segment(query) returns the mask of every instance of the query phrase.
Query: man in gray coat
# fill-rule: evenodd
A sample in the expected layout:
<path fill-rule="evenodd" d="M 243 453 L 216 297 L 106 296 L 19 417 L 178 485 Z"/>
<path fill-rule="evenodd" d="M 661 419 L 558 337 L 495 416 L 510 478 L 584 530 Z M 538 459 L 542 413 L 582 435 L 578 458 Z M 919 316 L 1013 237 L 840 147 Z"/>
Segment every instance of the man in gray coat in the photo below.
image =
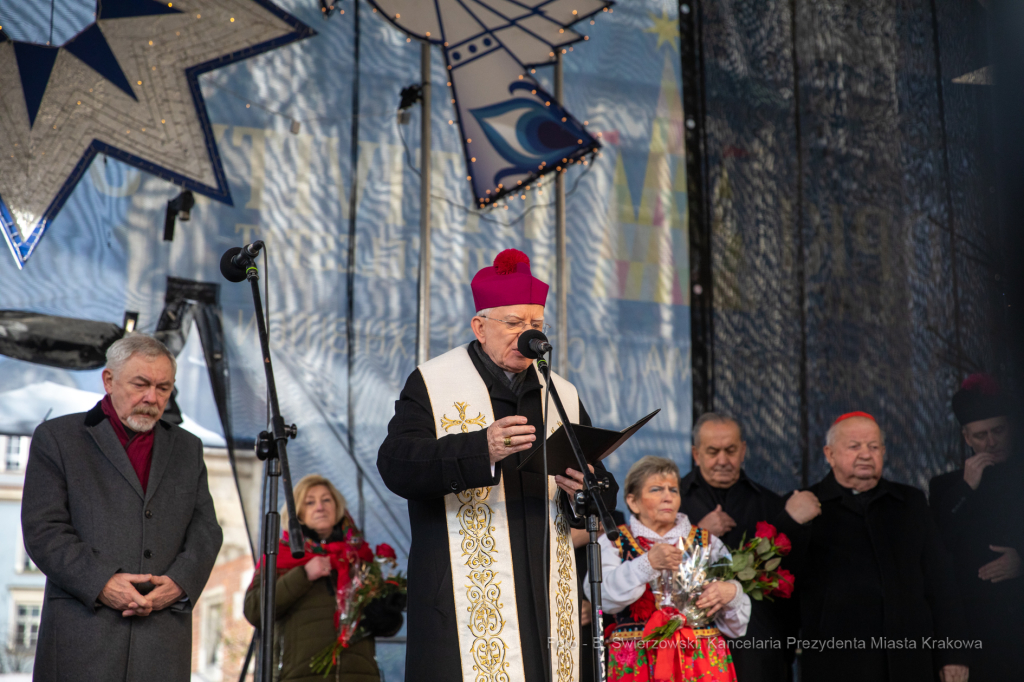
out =
<path fill-rule="evenodd" d="M 186 682 L 191 674 L 192 610 L 211 572 L 223 538 L 208 487 L 200 439 L 161 418 L 173 388 L 176 365 L 173 355 L 158 340 L 135 334 L 115 342 L 108 351 L 103 380 L 107 395 L 90 412 L 64 416 L 39 425 L 33 437 L 25 478 L 22 511 L 23 535 L 28 553 L 47 578 L 33 677 L 34 682 Z"/>

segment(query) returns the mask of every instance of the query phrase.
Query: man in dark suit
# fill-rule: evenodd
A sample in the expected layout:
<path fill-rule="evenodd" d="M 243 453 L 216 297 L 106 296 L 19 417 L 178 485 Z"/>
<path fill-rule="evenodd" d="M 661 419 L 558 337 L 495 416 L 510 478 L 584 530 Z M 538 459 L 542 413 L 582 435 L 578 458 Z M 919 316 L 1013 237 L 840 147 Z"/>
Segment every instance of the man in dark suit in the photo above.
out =
<path fill-rule="evenodd" d="M 792 556 L 801 614 L 802 682 L 934 682 L 937 673 L 940 682 L 967 682 L 967 653 L 962 649 L 964 621 L 959 589 L 922 491 L 883 479 L 884 435 L 872 416 L 861 411 L 840 416 L 828 431 L 824 453 L 833 471 L 810 489 L 822 503 L 822 514 L 808 524 L 808 531 L 797 535 Z"/>
<path fill-rule="evenodd" d="M 680 480 L 681 511 L 687 515 L 693 524 L 706 529 L 723 540 L 728 547 L 737 549 L 745 533 L 747 539 L 754 537 L 757 523 L 763 521 L 774 524 L 780 531 L 793 534 L 794 529 L 819 515 L 821 507 L 814 493 L 799 490 L 785 499 L 748 478 L 742 467 L 747 449 L 738 420 L 728 414 L 709 412 L 702 415 L 692 427 L 694 469 Z M 777 599 L 773 601 L 751 601 L 752 613 L 745 637 L 729 642 L 737 677 L 744 682 L 781 682 L 792 678 L 793 647 L 786 647 L 787 639 L 797 633 L 795 600 Z"/>
<path fill-rule="evenodd" d="M 985 644 L 982 651 L 973 653 L 971 664 L 971 682 L 1001 681 L 1021 677 L 1018 648 L 1024 640 L 1024 497 L 1024 460 L 1014 442 L 1014 434 L 1009 419 L 1010 401 L 993 379 L 987 375 L 977 374 L 967 378 L 952 399 L 953 412 L 961 425 L 964 439 L 973 452 L 960 469 L 933 478 L 930 482 L 930 505 L 942 538 L 952 557 L 961 589 L 971 630 Z"/>
<path fill-rule="evenodd" d="M 42 423 L 34 433 L 25 478 L 22 511 L 23 535 L 28 552 L 47 580 L 33 675 L 34 681 L 175 682 L 189 679 L 191 664 L 192 610 L 212 570 L 222 539 L 208 487 L 201 442 L 195 436 L 160 419 L 174 386 L 175 358 L 160 342 L 140 334 L 116 341 L 109 349 L 103 379 L 107 395 L 89 413 L 68 415 Z"/>

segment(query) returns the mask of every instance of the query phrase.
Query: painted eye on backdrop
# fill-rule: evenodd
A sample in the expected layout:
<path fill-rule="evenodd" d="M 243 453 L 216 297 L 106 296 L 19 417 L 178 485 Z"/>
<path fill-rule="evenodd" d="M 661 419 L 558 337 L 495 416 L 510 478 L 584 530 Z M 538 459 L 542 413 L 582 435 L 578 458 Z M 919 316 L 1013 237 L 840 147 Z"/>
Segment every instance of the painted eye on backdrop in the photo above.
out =
<path fill-rule="evenodd" d="M 497 173 L 493 182 L 498 183 L 503 177 L 537 170 L 540 163 L 555 164 L 579 149 L 579 139 L 586 134 L 573 120 L 562 121 L 563 111 L 559 108 L 547 106 L 535 100 L 523 97 L 514 98 L 470 111 L 483 130 L 488 140 L 500 156 L 512 166 Z M 515 90 L 518 83 L 510 89 Z"/>

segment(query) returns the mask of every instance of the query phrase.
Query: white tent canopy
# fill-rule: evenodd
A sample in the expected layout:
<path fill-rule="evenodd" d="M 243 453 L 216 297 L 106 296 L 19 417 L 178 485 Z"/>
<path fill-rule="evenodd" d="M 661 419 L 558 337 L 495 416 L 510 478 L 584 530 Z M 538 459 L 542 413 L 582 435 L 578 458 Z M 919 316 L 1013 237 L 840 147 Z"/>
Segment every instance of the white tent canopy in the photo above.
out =
<path fill-rule="evenodd" d="M 102 394 L 83 390 L 49 381 L 43 381 L 5 392 L 0 393 L 0 433 L 12 435 L 31 435 L 39 424 L 46 420 L 73 413 L 86 412 L 103 398 Z M 206 447 L 226 447 L 226 441 L 222 436 L 201 426 L 189 417 L 183 414 L 182 428 L 198 436 Z"/>

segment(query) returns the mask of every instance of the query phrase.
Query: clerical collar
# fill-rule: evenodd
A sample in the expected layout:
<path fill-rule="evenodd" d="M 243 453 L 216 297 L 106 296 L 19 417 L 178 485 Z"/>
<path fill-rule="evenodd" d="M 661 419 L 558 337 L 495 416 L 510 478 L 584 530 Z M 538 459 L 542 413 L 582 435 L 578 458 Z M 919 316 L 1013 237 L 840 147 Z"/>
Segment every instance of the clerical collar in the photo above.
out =
<path fill-rule="evenodd" d="M 523 388 L 528 372 L 524 370 L 518 373 L 508 373 L 491 360 L 478 341 L 473 341 L 470 345 L 470 347 L 487 370 L 515 395 L 518 397 L 523 393 Z"/>

